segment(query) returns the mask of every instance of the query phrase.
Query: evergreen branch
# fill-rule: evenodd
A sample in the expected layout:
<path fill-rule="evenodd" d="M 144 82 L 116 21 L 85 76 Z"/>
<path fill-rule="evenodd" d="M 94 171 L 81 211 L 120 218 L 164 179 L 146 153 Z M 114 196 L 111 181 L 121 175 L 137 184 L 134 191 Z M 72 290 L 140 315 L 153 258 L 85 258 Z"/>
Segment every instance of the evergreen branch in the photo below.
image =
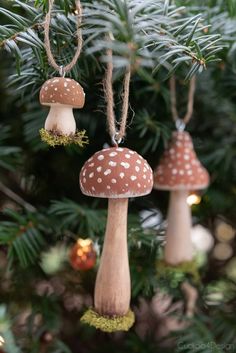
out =
<path fill-rule="evenodd" d="M 124 18 L 125 10 L 125 6 L 130 7 L 129 11 L 132 11 L 132 5 L 134 6 L 138 3 L 132 0 L 122 5 L 118 0 L 116 8 L 111 1 L 102 1 L 101 5 L 97 4 L 93 6 L 89 5 L 87 24 L 93 28 L 96 28 L 96 34 L 100 30 L 102 37 L 105 31 L 112 32 L 116 39 L 112 46 L 113 51 L 123 51 L 123 55 L 131 56 L 136 53 L 142 61 L 142 49 L 151 47 L 149 54 L 149 59 L 151 58 L 159 61 L 154 71 L 159 70 L 171 57 L 184 54 L 190 57 L 194 62 L 198 62 L 200 66 L 204 66 L 213 59 L 212 52 L 215 43 L 211 43 L 214 37 L 211 36 L 206 39 L 209 45 L 201 48 L 201 43 L 195 35 L 200 31 L 204 31 L 206 27 L 201 24 L 199 15 L 188 18 L 178 19 L 183 8 L 178 11 L 173 11 L 173 6 L 170 6 L 165 9 L 166 19 L 163 15 L 157 5 L 153 14 L 151 12 L 152 20 L 144 24 L 143 18 L 145 14 L 142 11 L 140 16 L 132 23 L 128 15 Z M 90 52 L 95 52 L 109 45 L 106 41 L 96 39 Z M 119 37 L 128 45 L 126 51 L 119 41 Z M 153 4 L 151 1 L 150 4 L 146 4 L 146 8 L 153 9 Z M 138 65 L 145 65 L 149 62 L 144 59 L 142 63 Z M 160 56 L 160 50 L 168 51 Z M 171 15 L 168 16 L 167 8 L 169 9 Z M 193 50 L 197 45 L 198 48 L 197 52 Z M 130 50 L 130 45 L 133 49 L 133 54 Z M 221 45 L 216 48 L 221 50 Z M 141 34 L 145 35 L 141 40 Z M 186 62 L 186 58 L 181 61 Z M 132 28 L 131 32 L 127 29 Z M 88 18 L 92 15 L 92 19 Z M 203 57 L 207 54 L 207 58 Z M 122 33 L 120 32 L 122 27 Z"/>
<path fill-rule="evenodd" d="M 42 24 L 40 23 L 35 23 L 31 25 L 23 30 L 15 32 L 11 31 L 13 30 L 8 29 L 8 31 L 6 31 L 6 28 L 0 27 L 0 33 L 3 37 L 3 34 L 5 34 L 5 37 L 0 42 L 0 47 L 5 47 L 10 43 L 13 41 L 14 41 L 16 45 L 17 40 L 18 41 L 23 41 L 21 40 L 20 39 L 22 35 L 23 37 L 26 32 L 27 34 L 27 31 L 31 31 L 40 29 L 42 26 Z M 32 34 L 34 32 L 28 32 Z M 6 37 L 6 34 L 7 35 L 9 36 Z M 27 43 L 29 43 L 28 41 Z M 41 46 L 41 43 L 40 44 Z"/>
<path fill-rule="evenodd" d="M 16 164 L 19 159 L 19 154 L 21 150 L 19 147 L 11 146 L 8 145 L 7 141 L 9 137 L 10 133 L 10 128 L 7 126 L 0 125 L 1 132 L 0 139 L 0 166 L 5 169 L 12 171 L 15 169 Z"/>
<path fill-rule="evenodd" d="M 148 152 L 155 152 L 160 141 L 161 138 L 165 144 L 168 139 L 169 139 L 170 135 L 170 130 L 164 124 L 157 121 L 155 116 L 150 115 L 147 111 L 143 110 L 145 111 L 139 113 L 136 118 L 135 124 L 135 128 L 137 133 L 140 138 L 145 138 L 147 142 L 146 142 L 145 146 L 143 146 L 142 150 L 142 154 L 146 154 Z"/>
<path fill-rule="evenodd" d="M 35 216 L 29 213 L 28 215 L 20 215 L 19 213 L 9 210 L 7 210 L 3 213 L 7 216 L 13 219 L 13 221 L 5 221 L 1 222 L 0 227 L 0 245 L 8 245 L 8 252 L 9 262 L 11 266 L 16 258 L 22 267 L 26 267 L 36 262 L 39 255 L 45 244 L 43 237 L 40 230 L 39 220 L 36 220 Z"/>
<path fill-rule="evenodd" d="M 102 233 L 104 233 L 106 218 L 105 220 L 106 212 L 103 210 L 97 210 L 90 208 L 84 205 L 82 206 L 71 200 L 65 199 L 61 201 L 53 201 L 49 211 L 50 213 L 60 217 L 60 225 L 61 229 L 67 229 L 68 227 L 81 235 L 93 237 Z"/>
<path fill-rule="evenodd" d="M 189 77 L 203 70 L 207 64 L 216 60 L 216 54 L 224 48 L 220 44 L 221 37 L 216 38 L 216 33 L 207 33 L 208 25 L 204 25 L 201 15 L 186 16 L 184 7 L 176 7 L 167 1 L 159 0 L 155 2 L 151 0 L 145 1 L 145 5 L 138 0 L 123 1 L 119 0 L 100 0 L 92 3 L 88 2 L 84 3 L 84 17 L 83 32 L 85 39 L 84 48 L 87 55 L 99 54 L 102 60 L 107 61 L 105 50 L 110 46 L 114 52 L 114 63 L 116 67 L 122 68 L 131 63 L 134 70 L 143 67 L 153 67 L 155 72 L 164 66 L 168 71 L 175 70 L 180 64 L 185 63 L 189 66 Z M 3 38 L 2 44 L 17 57 L 21 59 L 23 49 L 17 47 L 20 42 L 27 44 L 32 50 L 37 48 L 37 62 L 39 58 L 41 66 L 43 62 L 42 57 L 44 50 L 40 36 L 40 30 L 42 25 L 39 21 L 43 14 L 39 9 L 35 10 L 33 6 L 27 5 L 24 9 L 28 15 L 27 19 L 8 10 L 0 9 L 9 19 L 13 24 L 0 27 L 0 33 Z M 64 16 L 61 12 L 61 8 L 57 8 L 58 12 L 52 21 L 51 28 L 56 33 L 51 38 L 62 51 L 61 44 L 64 40 L 66 57 L 60 62 L 64 64 L 67 60 L 67 56 L 73 55 L 74 45 L 69 39 L 74 34 L 75 20 L 73 15 Z M 110 44 L 106 41 L 105 36 L 111 32 L 115 40 Z M 20 7 L 21 1 L 17 1 Z"/>
<path fill-rule="evenodd" d="M 219 312 L 215 312 L 214 315 L 214 320 L 212 323 L 212 327 L 213 325 L 212 332 L 213 330 L 215 336 L 220 340 L 221 344 L 230 347 L 230 346 L 234 347 L 236 343 L 235 330 L 236 324 L 235 315 L 233 315 L 229 312 L 228 311 L 226 306 L 223 311 L 223 307 Z"/>
<path fill-rule="evenodd" d="M 221 345 L 217 343 L 216 338 L 215 340 L 214 333 L 208 327 L 204 320 L 200 318 L 195 318 L 190 326 L 181 332 L 176 333 L 176 337 L 178 334 L 177 345 L 178 352 L 191 353 L 194 351 L 201 353 L 223 353 L 223 349 L 221 349 Z"/>
<path fill-rule="evenodd" d="M 14 192 L 6 186 L 0 181 L 0 191 L 8 197 L 20 205 L 24 207 L 27 211 L 31 212 L 35 212 L 36 210 L 36 208 L 27 202 L 21 197 Z"/>
<path fill-rule="evenodd" d="M 152 297 L 158 285 L 158 278 L 156 272 L 156 266 L 157 250 L 160 243 L 157 238 L 153 236 L 152 232 L 146 234 L 143 230 L 138 232 L 137 230 L 129 232 L 129 244 L 136 244 L 130 248 L 130 268 L 132 280 L 132 294 L 133 298 L 137 298 L 139 296 Z M 130 237 L 138 236 L 139 240 L 140 241 L 136 242 Z M 144 239 L 145 235 L 148 239 Z"/>

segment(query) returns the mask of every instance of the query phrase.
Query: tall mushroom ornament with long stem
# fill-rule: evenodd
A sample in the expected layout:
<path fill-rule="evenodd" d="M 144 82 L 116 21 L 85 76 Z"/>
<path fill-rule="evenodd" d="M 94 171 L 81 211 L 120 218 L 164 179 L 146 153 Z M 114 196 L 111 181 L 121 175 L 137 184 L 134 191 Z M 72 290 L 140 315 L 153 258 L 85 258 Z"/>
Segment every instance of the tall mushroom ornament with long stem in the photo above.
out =
<path fill-rule="evenodd" d="M 183 262 L 191 261 L 193 257 L 193 247 L 191 239 L 191 212 L 187 200 L 189 190 L 197 190 L 206 188 L 209 183 L 209 176 L 207 171 L 201 164 L 194 151 L 190 135 L 186 132 L 178 131 L 173 133 L 172 138 L 158 166 L 154 172 L 154 189 L 167 190 L 171 191 L 168 215 L 168 224 L 166 232 L 166 243 L 164 253 L 164 258 L 167 263 L 171 265 L 177 265 Z"/>
<path fill-rule="evenodd" d="M 109 199 L 108 206 L 108 212 L 106 229 L 103 249 L 95 287 L 94 309 L 87 312 L 81 320 L 107 332 L 123 330 L 128 330 L 134 321 L 133 314 L 129 308 L 130 304 L 131 289 L 127 245 L 127 220 L 128 198 L 142 196 L 150 193 L 153 185 L 153 176 L 151 168 L 145 160 L 137 153 L 127 148 L 111 147 L 95 153 L 84 165 L 80 174 L 80 182 L 81 190 L 85 195 Z"/>
<path fill-rule="evenodd" d="M 154 172 L 154 188 L 162 190 L 171 190 L 168 214 L 168 224 L 166 234 L 166 243 L 164 251 L 164 259 L 167 264 L 176 266 L 182 263 L 192 261 L 193 257 L 193 247 L 191 239 L 191 212 L 187 202 L 187 198 L 189 190 L 197 190 L 206 188 L 209 183 L 209 176 L 207 170 L 202 166 L 195 153 L 190 135 L 184 131 L 185 126 L 189 121 L 193 112 L 195 85 L 195 76 L 190 81 L 188 97 L 187 111 L 183 119 L 179 119 L 176 104 L 176 84 L 174 76 L 170 78 L 170 91 L 172 116 L 178 130 L 172 134 L 172 138 L 158 166 Z"/>
<path fill-rule="evenodd" d="M 151 192 L 153 184 L 153 175 L 152 170 L 148 164 L 138 153 L 127 148 L 121 148 L 117 146 L 125 135 L 129 103 L 129 89 L 130 85 L 131 69 L 130 64 L 126 69 L 124 77 L 123 87 L 121 117 L 119 123 L 116 120 L 114 110 L 114 102 L 112 81 L 113 75 L 112 49 L 107 49 L 107 68 L 104 81 L 105 94 L 107 103 L 107 123 L 109 132 L 112 142 L 115 147 L 104 149 L 94 154 L 84 165 L 80 174 L 80 186 L 82 191 L 85 195 L 105 198 L 109 198 L 108 209 L 108 215 L 103 249 L 95 287 L 94 309 L 88 310 L 80 320 L 107 332 L 122 331 L 126 331 L 134 324 L 134 313 L 129 309 L 130 303 L 131 289 L 127 243 L 127 220 L 128 198 L 146 195 Z"/>

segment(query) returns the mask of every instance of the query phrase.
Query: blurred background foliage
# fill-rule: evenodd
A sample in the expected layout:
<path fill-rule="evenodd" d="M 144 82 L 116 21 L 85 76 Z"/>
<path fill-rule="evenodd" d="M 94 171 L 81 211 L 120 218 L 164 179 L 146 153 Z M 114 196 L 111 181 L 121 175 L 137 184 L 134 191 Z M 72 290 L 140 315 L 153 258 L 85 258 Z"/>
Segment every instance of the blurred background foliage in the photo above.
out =
<path fill-rule="evenodd" d="M 43 126 L 48 110 L 39 105 L 38 94 L 44 81 L 58 74 L 49 66 L 43 44 L 43 23 L 48 1 L 8 1 L 0 0 L 0 129 L 0 206 L 1 210 L 0 237 L 0 267 L 1 277 L 0 335 L 4 338 L 3 352 L 53 352 L 117 352 L 192 352 L 199 345 L 198 352 L 211 352 L 236 351 L 235 333 L 236 321 L 232 311 L 235 307 L 236 279 L 235 267 L 236 191 L 236 6 L 235 0 L 167 1 L 109 0 L 83 1 L 83 52 L 77 64 L 68 75 L 80 82 L 86 93 L 86 104 L 82 110 L 74 112 L 79 129 L 86 129 L 91 143 L 86 147 L 49 148 L 40 141 L 38 130 Z M 201 197 L 201 203 L 192 207 L 194 224 L 201 224 L 213 234 L 215 245 L 208 256 L 200 253 L 202 266 L 200 270 L 202 280 L 197 317 L 182 331 L 168 319 L 169 311 L 183 321 L 183 311 L 171 308 L 179 300 L 184 300 L 179 288 L 179 274 L 171 280 L 159 281 L 156 274 L 156 260 L 161 258 L 168 193 L 154 191 L 146 198 L 129 200 L 129 246 L 133 296 L 132 305 L 136 307 L 137 326 L 126 334 L 108 335 L 80 325 L 79 318 L 84 308 L 92 304 L 91 299 L 98 264 L 89 272 L 75 271 L 68 262 L 67 251 L 79 237 L 92 239 L 98 254 L 103 241 L 106 217 L 106 200 L 86 197 L 81 194 L 79 186 L 79 172 L 84 162 L 95 152 L 110 142 L 106 127 L 103 81 L 106 59 L 105 50 L 109 44 L 104 38 L 106 33 L 112 33 L 115 39 L 111 44 L 114 52 L 114 86 L 117 116 L 120 110 L 122 78 L 127 62 L 132 65 L 129 123 L 124 145 L 142 154 L 154 168 L 157 164 L 174 126 L 171 119 L 168 77 L 175 73 L 178 85 L 177 93 L 180 116 L 185 115 L 189 77 L 198 75 L 193 116 L 187 129 L 191 133 L 198 156 L 211 174 L 211 186 Z M 74 1 L 56 1 L 51 28 L 51 40 L 58 63 L 63 64 L 72 58 L 76 43 L 74 35 L 76 23 Z M 169 296 L 163 307 L 163 298 L 158 296 L 160 289 Z M 143 221 L 155 220 L 155 225 L 143 227 Z M 57 272 L 51 273 L 49 268 L 58 262 Z M 148 211 L 142 218 L 139 211 Z M 45 261 L 48 266 L 46 271 L 43 265 Z"/>

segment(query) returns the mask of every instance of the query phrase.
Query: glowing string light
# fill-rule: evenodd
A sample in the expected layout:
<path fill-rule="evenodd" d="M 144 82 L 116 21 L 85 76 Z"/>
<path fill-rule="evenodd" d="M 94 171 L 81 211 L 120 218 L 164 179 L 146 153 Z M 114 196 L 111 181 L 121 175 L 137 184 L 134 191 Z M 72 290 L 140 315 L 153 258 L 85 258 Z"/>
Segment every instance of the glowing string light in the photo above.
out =
<path fill-rule="evenodd" d="M 189 206 L 200 204 L 201 200 L 201 196 L 193 193 L 194 194 L 190 194 L 187 198 L 187 202 Z"/>

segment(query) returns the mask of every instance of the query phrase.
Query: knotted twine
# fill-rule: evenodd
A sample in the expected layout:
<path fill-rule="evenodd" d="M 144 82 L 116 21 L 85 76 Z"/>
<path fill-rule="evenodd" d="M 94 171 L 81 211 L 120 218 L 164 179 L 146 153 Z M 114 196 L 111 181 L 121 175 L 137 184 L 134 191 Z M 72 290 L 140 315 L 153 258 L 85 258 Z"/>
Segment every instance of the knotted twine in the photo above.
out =
<path fill-rule="evenodd" d="M 76 32 L 77 40 L 77 47 L 74 56 L 71 61 L 66 66 L 58 65 L 55 59 L 51 49 L 50 36 L 49 36 L 52 13 L 54 2 L 54 0 L 48 0 L 48 11 L 45 17 L 44 30 L 44 44 L 48 59 L 49 64 L 56 70 L 59 72 L 60 76 L 64 77 L 66 73 L 72 69 L 75 66 L 80 55 L 83 43 L 81 27 L 82 13 L 82 9 L 81 5 L 80 0 L 75 0 L 75 4 L 76 8 L 74 13 L 77 15 L 77 28 Z M 85 130 L 81 131 L 76 131 L 76 133 L 71 135 L 62 135 L 56 134 L 51 131 L 48 131 L 44 129 L 40 129 L 40 133 L 42 140 L 51 146 L 62 145 L 68 145 L 74 143 L 82 147 L 88 143 L 88 139 L 85 134 Z"/>
<path fill-rule="evenodd" d="M 61 76 L 65 76 L 63 75 L 68 72 L 73 68 L 77 61 L 80 55 L 83 43 L 81 27 L 82 11 L 80 0 L 76 0 L 75 3 L 76 7 L 77 23 L 77 28 L 76 32 L 77 40 L 77 46 L 76 51 L 73 58 L 70 63 L 69 62 L 66 66 L 58 65 L 53 55 L 51 48 L 50 37 L 49 35 L 51 18 L 54 1 L 55 0 L 49 0 L 48 11 L 45 18 L 44 31 L 44 42 L 48 60 L 51 66 L 59 72 Z"/>

